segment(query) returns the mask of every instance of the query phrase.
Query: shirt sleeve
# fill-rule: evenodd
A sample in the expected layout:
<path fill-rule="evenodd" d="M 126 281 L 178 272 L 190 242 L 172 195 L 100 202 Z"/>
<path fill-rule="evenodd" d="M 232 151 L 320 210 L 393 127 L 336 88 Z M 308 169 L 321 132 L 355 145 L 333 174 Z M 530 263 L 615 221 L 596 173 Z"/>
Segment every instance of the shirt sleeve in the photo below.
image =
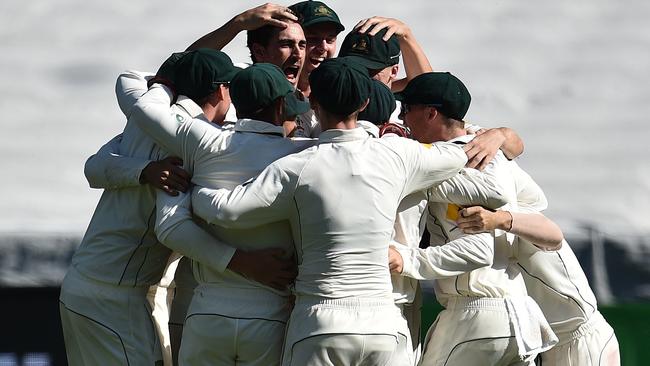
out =
<path fill-rule="evenodd" d="M 421 144 L 405 139 L 387 139 L 387 141 L 393 141 L 404 142 L 405 149 L 401 155 L 406 169 L 407 179 L 405 183 L 405 189 L 404 196 L 416 191 L 427 189 L 435 184 L 445 180 L 454 176 L 463 168 L 467 161 L 467 156 L 460 145 L 444 142 L 429 144 Z"/>
<path fill-rule="evenodd" d="M 457 276 L 476 269 L 492 265 L 494 256 L 494 240 L 490 234 L 478 234 L 474 235 L 467 235 L 440 246 L 432 246 L 425 249 L 415 248 L 409 248 L 402 246 L 395 247 L 403 258 L 403 268 L 402 275 L 419 280 L 429 280 Z"/>
<path fill-rule="evenodd" d="M 221 272 L 225 270 L 236 250 L 236 249 L 220 241 L 202 228 L 192 220 L 191 207 L 191 194 L 180 193 L 177 197 L 171 196 L 157 189 L 156 203 L 157 207 L 157 217 L 155 230 L 158 238 L 162 244 L 177 252 L 194 260 L 204 264 Z"/>
<path fill-rule="evenodd" d="M 548 203 L 547 199 L 543 191 L 530 175 L 518 166 L 515 162 L 511 162 L 512 172 L 512 177 L 514 178 L 517 194 L 517 203 L 520 209 L 540 212 L 548 208 Z"/>
<path fill-rule="evenodd" d="M 460 174 L 436 186 L 432 187 L 429 191 L 430 196 L 429 200 L 433 202 L 453 203 L 462 206 L 468 206 L 479 205 L 491 209 L 501 208 L 507 205 L 516 205 L 517 198 L 514 180 L 511 175 L 511 167 L 517 163 L 509 161 L 501 151 L 498 151 L 496 155 L 483 171 L 464 167 Z"/>
<path fill-rule="evenodd" d="M 122 138 L 121 134 L 115 137 L 100 148 L 98 152 L 88 158 L 84 167 L 84 173 L 91 188 L 115 189 L 139 186 L 142 170 L 152 161 L 147 159 L 124 156 L 119 154 L 119 148 Z"/>
<path fill-rule="evenodd" d="M 119 106 L 125 116 L 129 117 L 133 107 L 138 100 L 147 90 L 147 81 L 155 75 L 149 72 L 131 71 L 126 71 L 119 75 L 116 83 L 115 90 L 116 95 Z"/>
<path fill-rule="evenodd" d="M 201 121 L 196 122 L 189 116 L 176 113 L 170 106 L 173 95 L 170 89 L 160 84 L 154 84 L 137 102 L 133 108 L 131 119 L 137 127 L 141 129 L 171 154 L 190 160 L 199 146 L 201 137 L 210 132 L 214 133 L 218 131 L 215 127 Z"/>
<path fill-rule="evenodd" d="M 231 228 L 249 228 L 289 218 L 292 199 L 296 187 L 297 177 L 284 171 L 279 164 L 282 159 L 270 165 L 256 178 L 236 187 L 232 190 L 195 187 L 192 194 L 192 204 L 194 208 L 194 213 L 209 223 Z"/>
<path fill-rule="evenodd" d="M 463 168 L 460 173 L 430 188 L 428 192 L 429 196 L 429 201 L 449 203 L 453 203 L 462 206 L 472 206 L 477 205 L 492 209 L 496 209 L 501 207 L 509 202 L 503 193 L 503 189 L 498 181 L 493 174 L 486 174 L 478 170 L 469 168 Z"/>

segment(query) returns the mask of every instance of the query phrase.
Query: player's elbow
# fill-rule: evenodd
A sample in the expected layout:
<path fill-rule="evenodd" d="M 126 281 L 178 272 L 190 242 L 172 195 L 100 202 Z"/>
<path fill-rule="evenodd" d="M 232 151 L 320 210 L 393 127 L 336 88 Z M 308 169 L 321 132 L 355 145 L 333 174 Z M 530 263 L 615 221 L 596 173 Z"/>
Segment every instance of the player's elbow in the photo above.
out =
<path fill-rule="evenodd" d="M 98 178 L 100 173 L 96 167 L 93 160 L 96 157 L 93 155 L 88 158 L 84 166 L 84 174 L 88 183 L 90 188 L 98 189 L 102 187 Z"/>

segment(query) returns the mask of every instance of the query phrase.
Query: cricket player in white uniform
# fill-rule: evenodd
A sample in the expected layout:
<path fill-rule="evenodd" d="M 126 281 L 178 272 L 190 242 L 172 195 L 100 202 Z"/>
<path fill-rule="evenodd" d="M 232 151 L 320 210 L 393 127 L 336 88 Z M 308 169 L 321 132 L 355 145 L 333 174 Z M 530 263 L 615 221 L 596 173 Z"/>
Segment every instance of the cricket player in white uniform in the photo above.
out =
<path fill-rule="evenodd" d="M 159 281 L 173 249 L 196 256 L 209 263 L 221 263 L 219 243 L 211 243 L 207 246 L 187 242 L 171 249 L 160 244 L 153 233 L 154 215 L 154 191 L 148 184 L 134 187 L 104 191 L 81 244 L 73 256 L 71 267 L 63 281 L 60 297 L 61 317 L 69 363 L 73 365 L 101 364 L 150 365 L 160 360 L 160 351 L 157 345 L 149 307 L 145 298 L 148 288 Z M 129 120 L 125 128 L 120 145 L 120 152 L 128 156 L 160 160 L 168 155 Z M 224 68 L 204 78 L 210 87 L 217 81 L 221 83 L 229 81 L 235 70 L 226 55 L 218 55 L 210 49 L 211 60 Z M 129 116 L 132 108 L 127 103 L 136 99 L 131 97 L 122 99 L 121 109 Z"/>
<path fill-rule="evenodd" d="M 543 192 L 530 176 L 522 171 L 517 174 L 518 210 L 513 212 L 503 211 L 488 211 L 478 207 L 467 208 L 465 217 L 459 218 L 458 227 L 466 232 L 478 232 L 508 229 L 517 233 L 517 265 L 520 269 L 530 296 L 534 298 L 539 305 L 559 340 L 553 348 L 541 354 L 538 364 L 558 366 L 579 365 L 600 365 L 615 366 L 620 365 L 619 346 L 613 330 L 597 309 L 597 302 L 584 273 L 575 255 L 566 241 L 562 240 L 561 232 L 550 234 L 543 223 L 546 218 L 539 213 L 547 207 L 547 201 Z M 539 248 L 547 245 L 545 239 L 550 235 L 555 235 L 558 246 L 552 250 Z"/>
<path fill-rule="evenodd" d="M 296 247 L 299 271 L 295 286 L 296 303 L 288 326 L 284 350 L 283 365 L 411 365 L 412 361 L 408 353 L 398 353 L 398 343 L 405 343 L 408 330 L 393 300 L 386 256 L 398 202 L 408 193 L 428 187 L 444 179 L 455 176 L 467 159 L 459 146 L 444 143 L 426 147 L 405 139 L 374 139 L 356 125 L 356 117 L 367 101 L 371 81 L 365 70 L 354 62 L 344 59 L 325 60 L 310 76 L 312 90 L 311 105 L 325 128 L 317 146 L 279 160 L 269 166 L 252 183 L 236 187 L 233 191 L 202 188 L 193 192 L 194 212 L 208 221 L 232 227 L 243 228 L 284 219 L 290 220 Z"/>
<path fill-rule="evenodd" d="M 182 159 L 175 157 L 169 157 L 159 161 L 152 161 L 147 157 L 133 157 L 121 155 L 120 148 L 122 133 L 111 140 L 86 161 L 84 172 L 91 188 L 116 189 L 139 186 L 145 182 L 172 195 L 176 195 L 180 191 L 186 191 L 190 182 L 190 175 L 182 169 Z M 146 294 L 151 310 L 155 328 L 162 352 L 163 364 L 169 366 L 177 364 L 177 358 L 185 315 L 182 292 L 187 290 L 192 291 L 196 284 L 187 263 L 183 263 L 180 255 L 174 251 L 170 256 L 162 277 L 159 283 L 151 286 Z M 147 91 L 147 82 L 156 75 L 145 72 L 127 71 L 119 76 L 116 86 L 116 91 L 119 106 L 130 106 L 143 94 Z M 188 112 L 203 113 L 189 98 L 181 96 L 178 101 L 179 113 L 187 113 L 188 118 L 195 117 Z M 224 122 L 230 120 L 227 113 Z M 214 124 L 214 128 L 220 128 L 220 124 Z M 172 302 L 174 302 L 174 309 L 170 311 Z M 179 291 L 181 296 L 176 296 Z"/>
<path fill-rule="evenodd" d="M 421 365 L 531 364 L 538 353 L 547 350 L 557 341 L 536 303 L 527 295 L 523 279 L 510 259 L 514 256 L 511 234 L 492 235 L 488 234 L 463 235 L 455 228 L 459 206 L 429 202 L 427 226 L 432 236 L 432 244 L 447 244 L 423 249 L 398 248 L 404 263 L 400 269 L 402 274 L 418 279 L 436 279 L 436 297 L 445 308 L 429 331 Z M 405 121 L 416 139 L 422 142 L 446 140 L 463 143 L 472 139 L 466 133 L 462 119 L 467 111 L 471 97 L 462 82 L 449 73 L 427 73 L 414 78 L 399 96 L 403 102 Z M 516 190 L 509 173 L 508 160 L 500 153 L 487 167 L 486 172 L 498 179 L 510 201 L 516 203 Z M 466 264 L 460 266 L 448 261 L 449 252 L 444 250 L 449 247 L 453 254 L 467 258 Z"/>
<path fill-rule="evenodd" d="M 396 90 L 402 90 L 409 80 L 425 72 L 431 72 L 432 68 L 427 57 L 408 26 L 397 19 L 378 17 L 372 17 L 359 22 L 346 37 L 341 48 L 339 55 L 348 55 L 366 67 L 376 81 Z M 392 245 L 396 247 L 418 248 L 425 229 L 425 218 L 424 213 L 427 206 L 427 195 L 422 191 L 404 198 L 399 207 L 395 224 Z M 487 130 L 469 146 L 463 146 L 470 159 L 467 166 L 481 168 L 485 159 L 490 159 L 502 148 L 510 160 L 523 152 L 523 144 L 514 131 L 504 128 Z M 415 363 L 419 361 L 421 350 L 420 342 L 421 300 L 419 281 L 408 277 L 392 274 L 392 280 L 395 299 L 409 325 Z M 374 89 L 380 93 L 372 97 L 385 99 L 384 104 L 392 106 L 387 116 L 382 117 L 381 121 L 370 115 L 378 113 L 368 108 L 360 113 L 359 123 L 371 133 L 367 123 L 361 119 L 369 119 L 381 127 L 381 134 L 389 133 L 404 137 L 409 135 L 400 115 L 401 104 L 395 102 L 392 95 L 384 97 L 385 91 L 379 88 Z M 398 61 L 401 49 L 407 77 L 397 81 Z M 472 196 L 468 194 L 464 197 L 470 200 L 463 203 L 471 202 Z M 376 101 L 372 100 L 369 107 L 376 105 Z M 379 128 L 374 129 L 379 132 Z"/>
<path fill-rule="evenodd" d="M 139 126 L 150 134 L 163 146 L 183 158 L 194 184 L 216 188 L 232 188 L 255 176 L 270 163 L 278 158 L 312 145 L 312 141 L 294 141 L 284 138 L 282 123 L 307 109 L 308 105 L 297 100 L 292 87 L 278 66 L 258 62 L 236 75 L 229 86 L 232 99 L 240 117 L 233 130 L 218 132 L 199 120 L 179 121 L 169 109 L 170 91 L 162 86 L 154 86 L 138 102 L 133 111 Z M 273 286 L 264 286 L 250 278 L 243 277 L 231 271 L 207 266 L 199 261 L 194 261 L 194 271 L 198 284 L 188 310 L 180 354 L 180 365 L 275 365 L 280 363 L 283 337 L 289 310 L 287 283 L 279 283 Z M 251 230 L 236 230 L 215 226 L 198 227 L 192 219 L 189 196 L 179 195 L 176 199 L 160 193 L 158 202 L 159 214 L 156 230 L 161 241 L 196 240 L 211 234 L 240 250 L 267 248 L 282 248 L 287 258 L 293 254 L 293 241 L 288 223 L 261 226 Z M 293 262 L 289 262 L 287 280 L 293 280 Z M 281 256 L 283 251 L 269 249 L 268 257 Z M 261 260 L 257 265 L 264 271 L 267 263 Z"/>

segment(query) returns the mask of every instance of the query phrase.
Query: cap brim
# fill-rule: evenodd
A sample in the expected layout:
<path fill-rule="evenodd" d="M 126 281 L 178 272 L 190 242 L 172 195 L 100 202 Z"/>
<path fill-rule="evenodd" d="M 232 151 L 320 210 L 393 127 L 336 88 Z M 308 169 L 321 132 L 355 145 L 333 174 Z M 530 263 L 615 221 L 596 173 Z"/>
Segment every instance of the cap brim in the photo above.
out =
<path fill-rule="evenodd" d="M 369 60 L 366 58 L 359 56 L 351 55 L 347 55 L 349 56 L 345 56 L 354 62 L 363 66 L 371 70 L 378 70 L 383 69 L 389 66 L 381 62 Z"/>
<path fill-rule="evenodd" d="M 303 113 L 309 111 L 310 107 L 309 103 L 305 101 L 302 101 L 298 99 L 294 92 L 292 92 L 284 96 L 284 101 L 285 115 L 290 117 L 294 117 Z"/>
<path fill-rule="evenodd" d="M 235 76 L 239 72 L 244 69 L 234 66 L 233 66 L 232 70 L 225 74 L 223 80 L 226 82 L 230 82 Z"/>
<path fill-rule="evenodd" d="M 394 93 L 394 96 L 397 101 L 404 102 L 406 99 L 406 95 L 403 91 L 401 92 Z"/>
<path fill-rule="evenodd" d="M 345 28 L 341 23 L 333 19 L 325 17 L 317 17 L 303 22 L 302 25 L 303 28 L 309 27 L 314 25 L 328 22 L 336 25 L 338 34 L 339 33 L 346 29 Z"/>

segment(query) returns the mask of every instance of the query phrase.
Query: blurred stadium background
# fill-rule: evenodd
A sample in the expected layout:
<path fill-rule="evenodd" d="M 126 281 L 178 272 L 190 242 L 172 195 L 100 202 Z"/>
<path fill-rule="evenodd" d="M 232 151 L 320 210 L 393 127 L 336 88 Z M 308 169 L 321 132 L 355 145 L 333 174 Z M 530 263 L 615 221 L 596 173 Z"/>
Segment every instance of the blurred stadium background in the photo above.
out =
<path fill-rule="evenodd" d="M 593 0 L 526 2 L 512 0 L 412 1 L 362 0 L 353 2 L 325 1 L 337 11 L 348 31 L 360 19 L 374 15 L 397 17 L 409 24 L 437 70 L 449 70 L 466 82 L 474 98 L 467 119 L 485 127 L 510 126 L 525 140 L 526 150 L 519 162 L 546 191 L 550 204 L 546 214 L 560 224 L 583 266 L 598 297 L 603 313 L 617 331 L 624 365 L 647 365 L 649 357 L 650 323 L 650 166 L 646 159 L 650 154 L 650 70 L 650 3 L 639 0 L 623 1 Z M 101 193 L 88 187 L 83 176 L 84 160 L 123 128 L 124 120 L 116 106 L 113 89 L 116 76 L 125 69 L 154 70 L 171 52 L 181 50 L 201 35 L 216 28 L 236 14 L 261 3 L 253 1 L 139 1 L 88 2 L 79 0 L 33 1 L 4 0 L 0 5 L 0 109 L 1 115 L 0 154 L 4 159 L 4 173 L 0 185 L 0 313 L 5 319 L 0 336 L 0 365 L 66 365 L 58 315 L 58 288 Z M 248 61 L 243 35 L 225 49 L 235 61 Z M 430 295 L 424 310 L 426 322 L 430 324 L 439 308 Z"/>

